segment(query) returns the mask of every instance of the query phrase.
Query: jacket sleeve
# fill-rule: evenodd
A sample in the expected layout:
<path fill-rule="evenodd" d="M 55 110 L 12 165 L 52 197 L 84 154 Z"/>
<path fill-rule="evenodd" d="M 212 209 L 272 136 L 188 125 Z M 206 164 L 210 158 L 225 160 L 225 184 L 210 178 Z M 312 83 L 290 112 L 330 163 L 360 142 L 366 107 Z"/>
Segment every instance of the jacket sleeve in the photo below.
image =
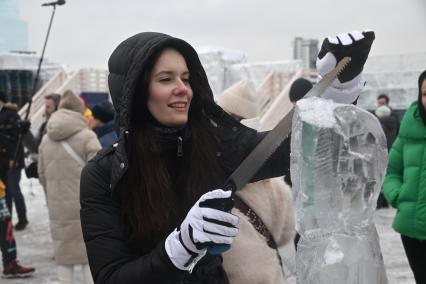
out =
<path fill-rule="evenodd" d="M 389 155 L 387 171 L 383 186 L 383 191 L 384 195 L 387 200 L 393 207 L 397 207 L 397 202 L 398 198 L 403 182 L 403 173 L 404 169 L 403 160 L 403 140 L 399 136 L 393 145 Z"/>
<path fill-rule="evenodd" d="M 19 134 L 19 125 L 18 125 L 20 118 L 16 111 L 17 110 L 12 110 L 4 106 L 5 110 L 2 110 L 3 117 L 0 126 L 0 130 L 2 134 L 2 138 L 6 138 L 1 142 L 5 152 L 5 156 L 8 160 L 12 160 L 17 157 L 15 155 L 17 148 L 17 142 Z M 18 156 L 22 154 L 19 148 L 18 152 Z"/>
<path fill-rule="evenodd" d="M 44 191 L 46 192 L 46 184 L 45 171 L 44 158 L 43 143 L 42 142 L 39 148 L 39 152 L 37 164 L 37 168 L 39 179 L 39 181 L 42 186 Z"/>
<path fill-rule="evenodd" d="M 144 255 L 139 255 L 129 247 L 125 228 L 121 221 L 119 204 L 111 196 L 109 192 L 109 184 L 108 175 L 95 159 L 88 163 L 82 172 L 80 190 L 81 212 L 81 224 L 89 262 L 91 270 L 95 283 L 102 284 L 120 284 L 124 283 L 128 284 L 145 283 L 173 283 L 182 279 L 188 273 L 174 267 L 167 255 L 164 246 L 164 240 L 152 251 Z"/>

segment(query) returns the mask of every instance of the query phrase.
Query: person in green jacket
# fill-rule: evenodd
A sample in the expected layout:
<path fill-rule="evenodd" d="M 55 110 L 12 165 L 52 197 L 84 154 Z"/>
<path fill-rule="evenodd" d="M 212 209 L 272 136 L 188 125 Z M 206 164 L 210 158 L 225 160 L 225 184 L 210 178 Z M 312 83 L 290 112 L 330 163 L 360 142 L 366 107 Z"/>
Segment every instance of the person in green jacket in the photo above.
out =
<path fill-rule="evenodd" d="M 411 268 L 415 276 L 416 283 L 426 283 L 426 272 L 425 268 L 426 258 L 426 70 L 419 77 L 418 84 L 419 90 L 418 101 L 412 103 L 403 118 L 397 139 L 393 145 L 389 155 L 387 173 L 383 187 L 385 196 L 388 201 L 393 207 L 397 208 L 397 212 L 393 222 L 393 227 L 401 236 L 402 242 Z"/>

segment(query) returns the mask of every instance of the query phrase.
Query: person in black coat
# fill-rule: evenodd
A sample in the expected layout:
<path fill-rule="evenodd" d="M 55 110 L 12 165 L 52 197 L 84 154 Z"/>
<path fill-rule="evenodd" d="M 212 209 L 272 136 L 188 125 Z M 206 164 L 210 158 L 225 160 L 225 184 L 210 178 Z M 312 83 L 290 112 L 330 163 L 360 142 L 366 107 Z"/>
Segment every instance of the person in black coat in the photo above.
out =
<path fill-rule="evenodd" d="M 375 115 L 376 115 L 382 127 L 386 137 L 387 141 L 387 146 L 388 152 L 389 152 L 398 134 L 399 128 L 399 123 L 396 117 L 392 115 L 392 111 L 388 106 L 384 105 L 378 107 L 375 111 Z"/>
<path fill-rule="evenodd" d="M 393 140 L 392 139 L 390 144 L 392 145 L 398 133 L 400 126 L 401 117 L 390 107 L 390 99 L 388 95 L 384 94 L 380 94 L 377 98 L 377 108 L 379 108 L 383 106 L 387 107 L 390 109 L 390 113 L 391 119 L 385 119 L 388 121 L 392 121 L 391 123 L 387 122 L 388 124 L 392 124 L 392 129 L 396 129 L 396 135 L 394 139 Z M 385 115 L 388 116 L 390 115 Z M 396 121 L 396 126 L 395 124 Z"/>
<path fill-rule="evenodd" d="M 398 134 L 399 128 L 399 123 L 397 118 L 392 114 L 392 110 L 387 105 L 383 104 L 376 109 L 374 113 L 378 119 L 381 125 L 383 130 L 386 137 L 387 145 L 387 149 L 389 153 L 395 140 Z M 377 209 L 385 208 L 389 207 L 388 203 L 385 198 L 383 192 L 380 192 L 377 202 Z M 385 95 L 380 95 L 383 97 L 379 97 L 378 101 L 384 101 L 384 98 L 388 97 Z"/>
<path fill-rule="evenodd" d="M 93 118 L 89 122 L 89 128 L 93 130 L 96 134 L 102 147 L 107 147 L 115 143 L 117 139 L 117 136 L 114 125 L 114 109 L 112 105 L 109 101 L 107 101 L 100 104 L 96 105 L 92 108 L 92 112 Z"/>
<path fill-rule="evenodd" d="M 19 133 L 27 133 L 30 125 L 21 121 L 16 111 L 16 105 L 6 103 L 8 100 L 6 93 L 0 91 L 0 249 L 2 257 L 3 267 L 3 278 L 18 278 L 31 276 L 35 270 L 31 267 L 21 266 L 17 260 L 17 249 L 12 227 L 12 222 L 9 205 L 7 201 L 12 201 L 6 199 L 6 195 L 7 185 L 10 186 L 10 180 L 7 182 L 11 171 L 20 171 L 20 168 L 15 169 L 16 164 L 14 159 Z M 23 202 L 23 197 L 19 187 L 19 192 L 18 201 L 15 197 L 15 202 L 21 206 L 20 202 Z M 17 205 L 18 217 L 22 218 L 22 212 L 20 212 Z M 22 163 L 22 159 L 16 159 L 18 163 Z M 18 155 L 22 155 L 22 152 L 18 152 Z M 12 193 L 9 191 L 9 199 Z"/>
<path fill-rule="evenodd" d="M 231 193 L 220 189 L 227 178 L 265 135 L 242 125 L 216 105 L 206 75 L 195 50 L 186 41 L 163 34 L 148 32 L 138 34 L 122 42 L 114 51 L 109 60 L 109 87 L 116 113 L 119 138 L 118 143 L 100 151 L 96 157 L 86 165 L 82 172 L 80 193 L 82 230 L 92 274 L 96 283 L 189 283 L 218 284 L 229 283 L 223 268 L 220 254 L 213 253 L 215 249 L 227 249 L 238 232 L 236 228 L 238 218 L 230 213 L 216 209 L 219 202 L 232 206 Z M 251 181 L 280 176 L 290 167 L 281 157 L 290 154 L 285 150 L 289 147 L 287 139 L 256 173 Z"/>
<path fill-rule="evenodd" d="M 61 95 L 54 93 L 50 94 L 45 96 L 45 107 L 44 120 L 38 130 L 35 139 L 35 152 L 38 153 L 38 147 L 39 147 L 44 136 L 47 132 L 47 128 L 46 127 L 49 120 L 52 114 L 58 110 L 59 103 L 60 101 Z"/>
<path fill-rule="evenodd" d="M 10 213 L 12 212 L 13 204 L 14 202 L 15 204 L 18 217 L 18 222 L 15 226 L 15 230 L 24 230 L 28 223 L 26 206 L 24 197 L 19 184 L 21 177 L 21 171 L 24 167 L 24 150 L 21 142 L 18 146 L 19 134 L 24 134 L 28 132 L 30 124 L 21 120 L 17 112 L 17 106 L 14 104 L 8 103 L 8 99 L 5 93 L 0 91 L 0 143 L 1 155 L 0 159 L 1 163 L 1 176 L 6 185 L 6 201 Z"/>
<path fill-rule="evenodd" d="M 23 137 L 23 144 L 28 150 L 27 154 L 30 162 L 26 165 L 25 169 L 25 173 L 28 178 L 38 178 L 38 159 L 37 161 L 38 155 L 33 155 L 38 153 L 38 149 L 41 143 L 44 136 L 47 132 L 47 124 L 52 114 L 57 111 L 61 96 L 61 95 L 53 93 L 45 96 L 45 112 L 43 116 L 44 120 L 40 126 L 35 137 L 30 131 L 25 135 Z"/>
<path fill-rule="evenodd" d="M 222 256 L 207 254 L 206 248 L 216 244 L 230 244 L 237 231 L 235 227 L 238 221 L 235 215 L 212 208 L 208 203 L 215 200 L 230 200 L 230 193 L 215 189 L 222 187 L 226 179 L 264 135 L 245 127 L 231 117 L 215 104 L 204 70 L 194 49 L 182 40 L 158 33 L 143 33 L 130 38 L 118 46 L 109 60 L 109 85 L 118 120 L 120 140 L 117 144 L 104 150 L 83 169 L 81 181 L 81 213 L 82 227 L 92 273 L 96 283 L 177 283 L 182 280 L 188 283 L 229 283 L 221 264 Z M 268 177 L 279 176 L 288 165 L 282 165 L 278 155 L 271 158 L 254 178 L 258 180 Z"/>

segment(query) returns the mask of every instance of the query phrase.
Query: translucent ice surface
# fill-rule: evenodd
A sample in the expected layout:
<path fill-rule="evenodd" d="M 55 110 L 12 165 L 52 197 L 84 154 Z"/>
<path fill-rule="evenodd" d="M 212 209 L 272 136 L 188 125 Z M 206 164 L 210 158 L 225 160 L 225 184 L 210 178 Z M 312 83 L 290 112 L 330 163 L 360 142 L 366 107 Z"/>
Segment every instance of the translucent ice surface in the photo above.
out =
<path fill-rule="evenodd" d="M 298 101 L 293 119 L 291 150 L 291 175 L 296 208 L 297 230 L 301 236 L 297 253 L 297 283 L 325 283 L 329 284 L 354 283 L 387 283 L 377 234 L 373 220 L 374 211 L 385 173 L 387 161 L 386 139 L 379 122 L 373 115 L 353 105 L 337 104 L 331 101 L 318 98 L 311 98 Z"/>

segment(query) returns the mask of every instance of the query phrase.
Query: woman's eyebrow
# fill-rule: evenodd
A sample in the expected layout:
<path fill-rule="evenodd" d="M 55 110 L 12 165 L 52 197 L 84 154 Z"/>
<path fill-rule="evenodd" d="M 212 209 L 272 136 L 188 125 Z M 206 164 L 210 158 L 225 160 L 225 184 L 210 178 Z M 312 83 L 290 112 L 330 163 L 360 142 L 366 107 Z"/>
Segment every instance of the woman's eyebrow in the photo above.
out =
<path fill-rule="evenodd" d="M 170 75 L 174 73 L 171 71 L 161 70 L 163 71 L 160 71 L 154 74 L 154 76 L 165 75 Z"/>
<path fill-rule="evenodd" d="M 171 75 L 175 73 L 172 71 L 164 70 L 162 70 L 154 74 L 154 76 L 167 75 Z M 189 75 L 190 73 L 189 71 L 185 71 L 180 75 Z"/>

